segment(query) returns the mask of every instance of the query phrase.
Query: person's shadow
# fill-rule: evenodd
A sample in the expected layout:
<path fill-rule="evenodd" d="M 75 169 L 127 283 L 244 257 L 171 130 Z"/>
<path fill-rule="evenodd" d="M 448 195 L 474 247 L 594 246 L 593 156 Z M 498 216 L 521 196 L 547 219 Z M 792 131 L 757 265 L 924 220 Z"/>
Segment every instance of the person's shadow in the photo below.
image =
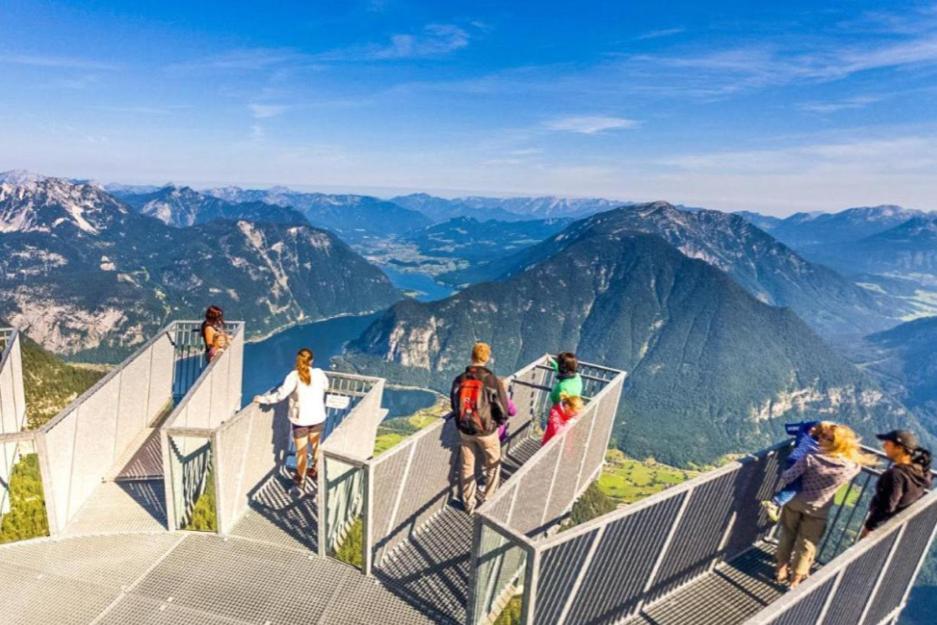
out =
<path fill-rule="evenodd" d="M 314 480 L 306 479 L 302 494 L 298 493 L 293 482 L 294 452 L 290 425 L 287 415 L 287 402 L 282 402 L 274 406 L 259 409 L 273 412 L 270 429 L 270 449 L 272 453 L 273 468 L 248 493 L 248 509 L 260 516 L 276 529 L 256 527 L 257 534 L 250 537 L 262 540 L 288 543 L 293 542 L 313 551 L 317 550 L 317 514 L 316 485 Z M 246 529 L 251 534 L 256 533 Z"/>

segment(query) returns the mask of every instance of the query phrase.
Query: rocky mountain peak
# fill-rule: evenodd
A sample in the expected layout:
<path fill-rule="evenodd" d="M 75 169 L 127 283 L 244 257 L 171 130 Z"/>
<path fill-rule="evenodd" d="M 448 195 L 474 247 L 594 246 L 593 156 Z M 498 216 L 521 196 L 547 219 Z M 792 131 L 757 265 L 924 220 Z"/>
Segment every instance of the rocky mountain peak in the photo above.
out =
<path fill-rule="evenodd" d="M 126 207 L 98 186 L 86 183 L 77 183 L 61 178 L 49 177 L 23 172 L 8 172 L 2 175 L 0 186 L 0 232 L 51 232 L 66 228 L 74 228 L 86 234 L 97 235 L 114 221 L 128 212 Z"/>

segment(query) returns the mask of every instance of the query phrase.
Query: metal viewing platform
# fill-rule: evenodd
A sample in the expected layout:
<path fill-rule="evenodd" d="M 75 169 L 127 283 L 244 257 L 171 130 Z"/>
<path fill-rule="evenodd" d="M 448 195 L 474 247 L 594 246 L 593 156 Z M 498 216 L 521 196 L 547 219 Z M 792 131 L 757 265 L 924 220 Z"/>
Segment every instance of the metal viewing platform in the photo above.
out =
<path fill-rule="evenodd" d="M 224 354 L 206 366 L 196 321 L 170 324 L 41 429 L 26 432 L 18 333 L 0 330 L 0 503 L 8 506 L 9 474 L 27 455 L 38 459 L 51 536 L 0 546 L 0 613 L 5 624 L 343 624 L 402 623 L 585 625 L 781 624 L 870 625 L 896 622 L 937 526 L 937 494 L 932 493 L 862 541 L 855 543 L 878 472 L 866 469 L 837 500 L 814 574 L 796 590 L 786 593 L 772 581 L 773 530 L 757 504 L 775 490 L 788 443 L 743 458 L 629 506 L 572 527 L 563 524 L 574 502 L 601 472 L 626 374 L 598 365 L 582 364 L 586 407 L 574 423 L 542 447 L 539 438 L 555 373 L 539 358 L 507 379 L 519 413 L 511 419 L 499 491 L 470 518 L 455 504 L 458 434 L 451 419 L 440 419 L 377 456 L 373 450 L 378 427 L 383 419 L 383 379 L 330 372 L 329 409 L 317 483 L 295 492 L 286 466 L 293 460 L 285 407 L 240 406 L 244 324 L 231 324 L 232 344 Z"/>

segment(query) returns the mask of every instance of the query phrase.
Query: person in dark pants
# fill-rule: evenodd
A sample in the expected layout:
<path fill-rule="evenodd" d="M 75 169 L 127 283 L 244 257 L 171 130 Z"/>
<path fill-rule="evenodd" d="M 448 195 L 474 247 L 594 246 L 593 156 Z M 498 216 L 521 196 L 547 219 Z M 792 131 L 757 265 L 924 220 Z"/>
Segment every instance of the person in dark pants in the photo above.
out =
<path fill-rule="evenodd" d="M 866 521 L 862 533 L 864 537 L 924 496 L 932 484 L 930 451 L 920 447 L 917 437 L 913 433 L 903 430 L 897 430 L 876 436 L 882 443 L 883 451 L 893 464 L 879 477 Z"/>

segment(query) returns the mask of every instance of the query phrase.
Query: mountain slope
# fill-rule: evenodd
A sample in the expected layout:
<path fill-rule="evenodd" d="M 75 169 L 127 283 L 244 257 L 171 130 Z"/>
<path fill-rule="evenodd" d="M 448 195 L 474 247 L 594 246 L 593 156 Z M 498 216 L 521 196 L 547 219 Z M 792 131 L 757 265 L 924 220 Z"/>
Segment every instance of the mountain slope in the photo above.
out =
<path fill-rule="evenodd" d="M 586 229 L 577 233 L 569 231 L 564 246 L 554 254 L 504 281 L 477 285 L 445 300 L 426 304 L 407 301 L 397 304 L 355 341 L 338 364 L 444 389 L 462 366 L 474 340 L 487 340 L 494 346 L 496 370 L 503 375 L 545 352 L 573 349 L 584 359 L 629 370 L 615 435 L 618 447 L 639 457 L 649 454 L 669 463 L 710 462 L 725 453 L 754 450 L 779 437 L 784 419 L 819 416 L 843 420 L 859 426 L 865 433 L 906 422 L 909 417 L 901 407 L 884 396 L 868 378 L 827 347 L 792 312 L 765 305 L 749 295 L 724 273 L 704 262 L 686 257 L 655 234 Z"/>
<path fill-rule="evenodd" d="M 492 279 L 501 275 L 509 275 L 562 249 L 568 241 L 589 232 L 602 232 L 609 236 L 631 232 L 642 232 L 659 235 L 687 256 L 700 259 L 725 272 L 750 293 L 765 303 L 791 308 L 817 331 L 828 337 L 855 336 L 883 329 L 898 323 L 905 308 L 898 300 L 863 289 L 830 269 L 809 262 L 740 216 L 711 210 L 683 211 L 663 201 L 612 210 L 576 223 L 569 229 L 540 244 L 506 258 L 493 261 L 487 266 L 444 275 L 443 279 L 473 278 Z"/>
<path fill-rule="evenodd" d="M 259 202 L 292 208 L 300 212 L 314 226 L 335 232 L 348 242 L 355 245 L 374 238 L 379 239 L 412 231 L 430 225 L 430 219 L 421 213 L 401 206 L 392 202 L 369 196 L 344 194 L 303 193 L 280 187 L 263 190 L 246 190 L 232 187 L 206 191 L 210 195 L 232 202 Z"/>
<path fill-rule="evenodd" d="M 189 187 L 177 187 L 169 185 L 155 191 L 140 193 L 121 191 L 112 193 L 141 214 L 156 218 L 168 225 L 179 227 L 186 227 L 218 220 L 232 220 L 243 219 L 249 221 L 300 224 L 306 223 L 305 218 L 299 213 L 287 207 L 268 204 L 259 201 L 245 202 L 230 202 L 196 191 Z"/>
<path fill-rule="evenodd" d="M 772 235 L 795 249 L 806 250 L 830 244 L 862 239 L 895 227 L 913 217 L 922 215 L 923 212 L 892 205 L 852 208 L 835 213 L 822 213 L 818 214 L 798 213 L 787 218 L 771 229 Z"/>
<path fill-rule="evenodd" d="M 422 193 L 409 194 L 411 195 L 393 197 L 390 201 L 406 208 L 417 211 L 425 215 L 435 223 L 466 217 L 482 220 L 516 221 L 524 220 L 525 216 L 511 212 L 496 206 L 482 207 L 469 205 L 458 199 L 446 199 Z"/>
<path fill-rule="evenodd" d="M 921 215 L 909 219 L 895 227 L 855 241 L 849 241 L 827 246 L 815 252 L 815 256 L 831 266 L 855 273 L 865 273 L 914 278 L 933 283 L 937 278 L 937 216 Z"/>
<path fill-rule="evenodd" d="M 883 384 L 924 422 L 931 430 L 937 432 L 937 317 L 928 317 L 906 323 L 884 332 L 872 335 L 866 339 L 874 350 L 870 355 L 869 371 L 880 379 Z"/>
<path fill-rule="evenodd" d="M 305 225 L 220 221 L 184 228 L 170 227 L 153 218 L 139 215 L 97 187 L 48 178 L 22 185 L 0 184 L 0 211 L 5 223 L 17 226 L 0 233 L 0 315 L 26 330 L 46 348 L 78 358 L 113 359 L 123 355 L 172 318 L 197 318 L 209 303 L 225 307 L 229 318 L 245 319 L 251 334 L 265 333 L 291 323 L 385 308 L 400 297 L 382 272 L 365 261 L 331 233 Z"/>

